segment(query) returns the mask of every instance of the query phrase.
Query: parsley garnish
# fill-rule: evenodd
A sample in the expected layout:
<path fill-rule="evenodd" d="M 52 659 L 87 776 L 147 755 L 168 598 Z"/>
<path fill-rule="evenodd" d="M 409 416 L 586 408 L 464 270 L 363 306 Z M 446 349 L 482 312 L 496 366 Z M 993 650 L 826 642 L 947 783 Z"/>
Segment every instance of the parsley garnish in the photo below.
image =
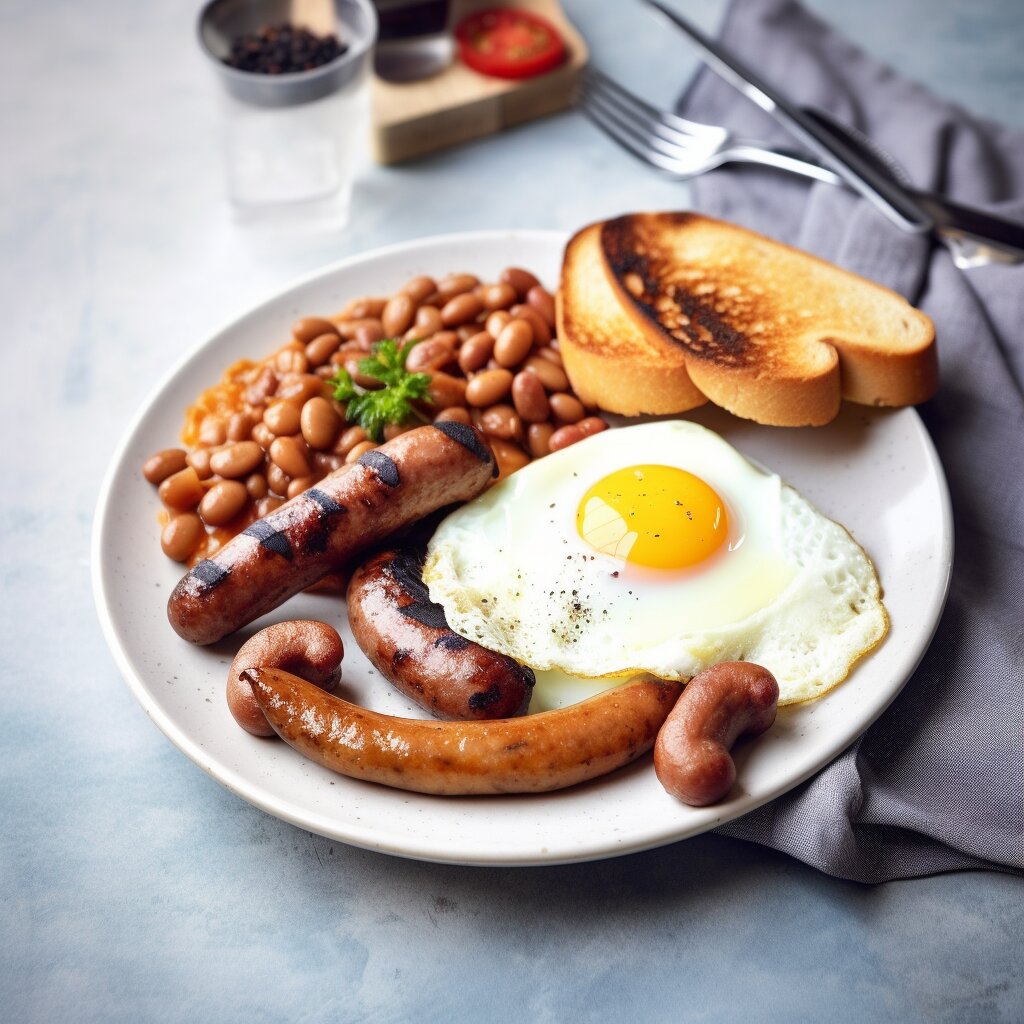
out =
<path fill-rule="evenodd" d="M 346 403 L 346 418 L 351 422 L 358 423 L 372 440 L 379 442 L 383 439 L 383 427 L 389 423 L 400 424 L 406 422 L 415 412 L 412 401 L 425 398 L 432 377 L 424 373 L 410 373 L 404 368 L 409 354 L 417 340 L 401 345 L 396 339 L 384 339 L 373 346 L 370 355 L 359 360 L 358 371 L 383 383 L 385 387 L 375 390 L 365 390 L 357 386 L 346 369 L 342 365 L 328 382 L 334 387 L 335 400 Z"/>

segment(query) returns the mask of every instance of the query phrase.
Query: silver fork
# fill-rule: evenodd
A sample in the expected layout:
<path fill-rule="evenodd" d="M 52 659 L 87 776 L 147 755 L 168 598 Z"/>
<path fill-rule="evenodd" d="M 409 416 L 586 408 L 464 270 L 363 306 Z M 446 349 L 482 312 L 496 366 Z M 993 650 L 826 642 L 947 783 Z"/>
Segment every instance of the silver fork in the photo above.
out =
<path fill-rule="evenodd" d="M 589 70 L 576 100 L 580 110 L 602 131 L 638 159 L 677 180 L 686 180 L 731 162 L 759 164 L 834 185 L 845 185 L 840 177 L 811 158 L 791 150 L 739 137 L 727 128 L 697 123 L 655 108 L 596 70 Z M 905 184 L 936 220 L 934 234 L 949 251 L 956 266 L 964 270 L 993 263 L 1024 263 L 1024 226 L 912 187 L 892 160 L 853 130 L 843 126 L 842 131 L 847 140 L 857 141 L 869 155 Z M 808 111 L 821 120 L 827 118 L 822 112 Z M 840 127 L 828 119 L 833 131 Z"/>
<path fill-rule="evenodd" d="M 752 163 L 775 168 L 831 184 L 840 184 L 841 180 L 834 172 L 791 150 L 767 147 L 761 143 L 737 137 L 730 129 L 690 121 L 672 113 L 658 110 L 595 69 L 587 73 L 578 101 L 579 108 L 600 129 L 637 158 L 678 180 L 686 180 L 731 162 Z"/>

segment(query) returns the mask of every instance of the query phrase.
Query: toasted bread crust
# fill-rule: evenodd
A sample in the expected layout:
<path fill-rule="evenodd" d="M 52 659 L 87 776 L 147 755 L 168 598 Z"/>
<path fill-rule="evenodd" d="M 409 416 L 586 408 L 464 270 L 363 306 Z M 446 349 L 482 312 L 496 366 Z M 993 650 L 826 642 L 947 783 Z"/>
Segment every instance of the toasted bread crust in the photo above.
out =
<path fill-rule="evenodd" d="M 687 369 L 687 354 L 679 346 L 657 334 L 648 335 L 621 301 L 613 287 L 600 246 L 600 224 L 592 224 L 574 235 L 566 247 L 560 287 L 556 296 L 556 314 L 560 351 L 574 389 L 584 402 L 622 415 L 661 414 L 685 411 L 706 403 L 706 398 L 692 382 Z"/>
<path fill-rule="evenodd" d="M 932 396 L 938 384 L 933 322 L 894 292 L 801 251 L 733 225 L 692 213 L 631 214 L 585 228 L 570 241 L 563 266 L 559 326 L 563 356 L 573 385 L 591 402 L 614 412 L 679 412 L 698 404 L 695 391 L 737 415 L 763 423 L 786 426 L 821 425 L 835 417 L 842 398 L 865 404 L 892 406 L 914 404 Z"/>

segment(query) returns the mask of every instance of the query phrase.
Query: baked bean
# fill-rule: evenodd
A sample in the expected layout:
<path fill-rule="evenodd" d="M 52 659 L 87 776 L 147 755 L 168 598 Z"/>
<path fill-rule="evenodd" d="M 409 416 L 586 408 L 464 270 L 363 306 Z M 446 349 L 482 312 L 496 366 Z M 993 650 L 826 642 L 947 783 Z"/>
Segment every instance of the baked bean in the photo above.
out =
<path fill-rule="evenodd" d="M 263 422 L 275 436 L 294 435 L 300 428 L 300 411 L 295 402 L 282 399 L 274 402 L 264 411 Z"/>
<path fill-rule="evenodd" d="M 304 348 L 283 347 L 275 356 L 275 365 L 280 374 L 305 374 L 309 364 Z"/>
<path fill-rule="evenodd" d="M 469 411 L 463 406 L 453 406 L 443 410 L 434 417 L 434 423 L 439 422 L 452 421 L 470 425 L 472 421 Z"/>
<path fill-rule="evenodd" d="M 374 377 L 363 373 L 359 367 L 360 359 L 347 359 L 344 365 L 354 383 L 367 390 L 378 390 L 385 386 L 381 381 Z"/>
<path fill-rule="evenodd" d="M 465 380 L 440 371 L 430 373 L 431 380 L 426 397 L 429 404 L 435 408 L 445 408 L 466 403 L 467 384 Z"/>
<path fill-rule="evenodd" d="M 456 327 L 467 323 L 475 319 L 483 310 L 483 301 L 472 292 L 466 292 L 450 299 L 441 309 L 441 318 L 444 325 L 450 327 Z"/>
<path fill-rule="evenodd" d="M 494 358 L 501 367 L 511 368 L 517 366 L 527 357 L 533 345 L 534 336 L 533 327 L 524 319 L 512 319 L 501 331 L 495 340 L 494 349 Z"/>
<path fill-rule="evenodd" d="M 291 478 L 302 477 L 310 474 L 310 467 L 308 459 L 306 446 L 301 437 L 289 436 L 279 436 L 271 445 L 268 453 L 273 463 L 277 465 Z"/>
<path fill-rule="evenodd" d="M 357 328 L 354 335 L 354 342 L 364 353 L 369 352 L 373 345 L 385 337 L 385 331 L 380 321 L 366 321 Z"/>
<path fill-rule="evenodd" d="M 348 453 L 345 458 L 346 464 L 351 464 L 355 462 L 364 454 L 369 451 L 373 450 L 378 446 L 370 440 L 365 440 L 355 445 Z"/>
<path fill-rule="evenodd" d="M 210 447 L 223 444 L 227 438 L 226 422 L 223 417 L 208 413 L 203 419 L 199 431 L 199 442 Z"/>
<path fill-rule="evenodd" d="M 548 441 L 551 452 L 567 447 L 607 428 L 607 424 L 598 417 L 590 417 L 576 423 L 563 426 L 555 430 Z"/>
<path fill-rule="evenodd" d="M 538 278 L 527 270 L 516 267 L 508 267 L 500 274 L 500 281 L 511 286 L 515 291 L 517 296 L 521 299 L 525 298 L 529 290 L 539 284 Z"/>
<path fill-rule="evenodd" d="M 284 498 L 275 495 L 269 494 L 258 500 L 256 504 L 256 513 L 258 518 L 263 518 L 275 511 L 284 504 Z"/>
<path fill-rule="evenodd" d="M 384 441 L 389 441 L 421 424 L 419 423 L 388 423 L 383 428 L 383 437 Z"/>
<path fill-rule="evenodd" d="M 300 406 L 311 398 L 322 395 L 324 389 L 320 378 L 313 374 L 305 373 L 282 377 L 277 393 L 276 398 L 289 400 Z"/>
<path fill-rule="evenodd" d="M 356 342 L 349 342 L 342 345 L 331 357 L 331 363 L 337 365 L 343 365 L 353 359 L 357 360 L 365 357 L 369 349 Z"/>
<path fill-rule="evenodd" d="M 386 298 L 365 296 L 351 301 L 345 308 L 343 319 L 354 320 L 369 318 L 379 318 L 387 301 Z"/>
<path fill-rule="evenodd" d="M 502 368 L 484 371 L 479 373 L 469 381 L 465 391 L 465 399 L 468 404 L 481 408 L 493 405 L 501 401 L 510 391 L 513 375 L 509 370 Z"/>
<path fill-rule="evenodd" d="M 381 316 L 381 324 L 385 337 L 395 337 L 400 335 L 409 328 L 415 315 L 417 304 L 409 294 L 399 293 L 388 300 Z"/>
<path fill-rule="evenodd" d="M 205 489 L 195 469 L 188 465 L 186 468 L 170 475 L 161 482 L 158 491 L 161 501 L 169 508 L 176 511 L 185 512 L 195 509 L 205 494 Z"/>
<path fill-rule="evenodd" d="M 527 303 L 541 315 L 547 323 L 549 327 L 554 328 L 556 319 L 554 296 L 539 284 L 529 289 L 526 297 Z"/>
<path fill-rule="evenodd" d="M 210 458 L 210 467 L 215 474 L 228 479 L 234 479 L 248 475 L 262 464 L 264 456 L 262 449 L 256 442 L 249 440 L 235 443 L 212 454 Z"/>
<path fill-rule="evenodd" d="M 161 450 L 148 458 L 144 463 L 142 472 L 146 480 L 152 484 L 157 485 L 171 475 L 184 469 L 187 464 L 185 451 L 177 448 Z"/>
<path fill-rule="evenodd" d="M 542 382 L 536 374 L 528 372 L 520 372 L 514 376 L 511 387 L 512 399 L 516 410 L 523 420 L 531 424 L 538 424 L 548 419 L 550 412 L 549 402 Z"/>
<path fill-rule="evenodd" d="M 344 457 L 358 444 L 369 439 L 363 427 L 357 425 L 353 425 L 343 431 L 334 446 L 332 450 L 334 454 Z"/>
<path fill-rule="evenodd" d="M 323 318 L 310 316 L 299 319 L 292 327 L 292 333 L 295 340 L 305 345 L 322 334 L 338 334 L 335 324 Z"/>
<path fill-rule="evenodd" d="M 384 332 L 381 317 L 366 317 L 340 323 L 338 330 L 343 340 L 349 342 L 357 341 L 362 330 L 368 329 L 374 332 Z"/>
<path fill-rule="evenodd" d="M 197 448 L 189 453 L 187 457 L 187 464 L 193 468 L 200 480 L 207 480 L 214 474 L 210 464 L 212 452 L 209 448 Z"/>
<path fill-rule="evenodd" d="M 254 425 L 251 434 L 251 439 L 257 443 L 264 451 L 267 450 L 274 439 L 278 435 L 264 422 L 262 421 Z"/>
<path fill-rule="evenodd" d="M 406 369 L 410 372 L 430 372 L 438 370 L 452 362 L 455 357 L 456 336 L 453 332 L 445 331 L 428 340 L 420 342 L 414 346 L 406 361 Z"/>
<path fill-rule="evenodd" d="M 325 449 L 331 446 L 336 438 L 341 425 L 337 414 L 329 401 L 322 397 L 318 396 L 310 399 L 303 405 L 300 416 L 300 427 L 303 438 L 310 447 L 316 449 Z"/>
<path fill-rule="evenodd" d="M 552 413 L 557 421 L 563 424 L 571 424 L 576 423 L 583 419 L 585 415 L 584 407 L 576 397 L 564 392 L 554 392 L 548 398 Z"/>
<path fill-rule="evenodd" d="M 550 422 L 530 423 L 527 432 L 527 442 L 530 453 L 535 458 L 540 458 L 550 453 L 550 439 L 554 431 L 554 426 Z"/>
<path fill-rule="evenodd" d="M 586 437 L 606 430 L 609 424 L 599 417 L 591 416 L 579 421 L 575 426 L 582 431 Z"/>
<path fill-rule="evenodd" d="M 484 327 L 493 337 L 497 337 L 506 324 L 510 322 L 512 318 L 511 314 L 506 310 L 499 310 L 489 314 L 485 320 Z"/>
<path fill-rule="evenodd" d="M 451 274 L 437 282 L 437 295 L 446 302 L 456 296 L 471 291 L 480 283 L 479 278 L 471 274 L 461 273 L 463 274 Z"/>
<path fill-rule="evenodd" d="M 323 380 L 329 380 L 336 375 L 336 368 L 331 362 L 317 367 L 314 371 L 317 377 Z"/>
<path fill-rule="evenodd" d="M 337 333 L 326 333 L 318 336 L 308 343 L 305 350 L 308 361 L 313 366 L 318 367 L 328 362 L 329 358 L 339 347 L 341 340 Z"/>
<path fill-rule="evenodd" d="M 255 500 L 265 497 L 268 492 L 268 485 L 265 477 L 262 473 L 256 472 L 247 477 L 245 483 L 246 489 L 250 497 Z"/>
<path fill-rule="evenodd" d="M 249 385 L 244 394 L 245 401 L 252 406 L 260 405 L 275 393 L 279 382 L 279 378 L 273 368 L 268 365 L 264 365 L 255 378 Z"/>
<path fill-rule="evenodd" d="M 437 286 L 433 278 L 425 275 L 422 275 L 411 278 L 399 291 L 409 296 L 416 303 L 422 303 L 427 297 L 431 295 L 437 290 Z"/>
<path fill-rule="evenodd" d="M 461 370 L 467 375 L 483 367 L 491 356 L 495 343 L 493 336 L 486 331 L 480 331 L 463 343 L 458 353 L 458 364 Z"/>
<path fill-rule="evenodd" d="M 498 480 L 502 479 L 529 463 L 531 458 L 517 445 L 511 442 L 496 438 L 492 438 L 489 443 L 493 451 L 498 469 Z"/>
<path fill-rule="evenodd" d="M 527 319 L 534 330 L 534 338 L 537 345 L 548 345 L 552 338 L 551 329 L 546 320 L 529 304 L 518 304 L 510 308 L 511 317 Z"/>
<path fill-rule="evenodd" d="M 252 427 L 256 420 L 255 416 L 248 412 L 240 411 L 232 414 L 228 419 L 226 432 L 227 436 L 227 441 L 236 442 L 247 440 L 250 435 Z"/>
<path fill-rule="evenodd" d="M 443 324 L 440 310 L 434 306 L 421 306 L 417 311 L 412 330 L 418 332 L 416 336 L 423 337 L 429 337 L 443 330 Z"/>
<path fill-rule="evenodd" d="M 316 481 L 316 477 L 312 474 L 308 476 L 296 478 L 290 481 L 286 493 L 288 499 L 292 499 L 312 486 Z"/>
<path fill-rule="evenodd" d="M 202 521 L 196 513 L 186 512 L 171 517 L 161 532 L 161 548 L 166 556 L 177 562 L 185 563 L 197 548 L 205 533 Z"/>
<path fill-rule="evenodd" d="M 236 480 L 220 480 L 207 490 L 198 507 L 199 515 L 208 526 L 223 526 L 240 513 L 248 500 L 249 495 L 244 484 Z"/>
<path fill-rule="evenodd" d="M 504 310 L 511 306 L 517 300 L 517 294 L 514 288 L 507 283 L 499 283 L 484 287 L 479 294 L 487 311 Z"/>
<path fill-rule="evenodd" d="M 523 440 L 523 430 L 522 421 L 514 408 L 507 404 L 497 404 L 487 408 L 481 413 L 480 420 L 481 428 L 488 436 L 506 440 Z"/>
<path fill-rule="evenodd" d="M 276 463 L 271 463 L 267 466 L 266 473 L 266 477 L 270 491 L 279 496 L 285 496 L 290 479 L 288 475 Z"/>
<path fill-rule="evenodd" d="M 524 365 L 524 369 L 537 375 L 548 391 L 566 391 L 569 386 L 568 379 L 563 369 L 548 360 L 535 356 L 531 356 Z"/>
<path fill-rule="evenodd" d="M 325 476 L 338 470 L 344 465 L 344 458 L 336 454 L 322 451 L 313 452 L 313 457 L 314 475 L 319 474 Z"/>
<path fill-rule="evenodd" d="M 537 356 L 553 363 L 559 367 L 563 367 L 563 360 L 558 350 L 548 345 L 537 348 L 536 353 Z"/>

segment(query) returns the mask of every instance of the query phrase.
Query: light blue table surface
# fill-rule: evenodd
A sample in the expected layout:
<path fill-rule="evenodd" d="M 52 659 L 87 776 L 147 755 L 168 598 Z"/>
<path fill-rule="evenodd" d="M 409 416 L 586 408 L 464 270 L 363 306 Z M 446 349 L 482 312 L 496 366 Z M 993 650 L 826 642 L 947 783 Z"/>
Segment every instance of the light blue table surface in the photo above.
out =
<path fill-rule="evenodd" d="M 398 169 L 369 168 L 359 181 L 354 220 L 345 234 L 259 252 L 231 222 L 222 195 L 213 86 L 193 40 L 194 2 L 6 0 L 3 8 L 0 316 L 3 324 L 2 683 L 0 846 L 0 1018 L 11 1021 L 512 1021 L 717 1020 L 1019 1021 L 1024 1019 L 1024 883 L 997 873 L 965 873 L 869 887 L 831 879 L 784 855 L 710 835 L 641 855 L 586 865 L 514 870 L 433 866 L 348 848 L 278 821 L 236 798 L 176 751 L 134 702 L 103 642 L 90 590 L 89 541 L 97 489 L 110 456 L 139 402 L 186 349 L 296 276 L 335 258 L 394 241 L 456 230 L 524 225 L 568 229 L 619 211 L 685 205 L 686 192 L 638 168 L 577 115 L 565 114 Z M 865 46 L 978 113 L 1024 126 L 1024 10 L 1019 1 L 813 0 L 813 6 Z M 628 3 L 567 2 L 598 63 L 660 103 L 670 101 L 696 65 L 684 45 Z M 710 29 L 723 11 L 718 1 L 688 5 Z"/>

